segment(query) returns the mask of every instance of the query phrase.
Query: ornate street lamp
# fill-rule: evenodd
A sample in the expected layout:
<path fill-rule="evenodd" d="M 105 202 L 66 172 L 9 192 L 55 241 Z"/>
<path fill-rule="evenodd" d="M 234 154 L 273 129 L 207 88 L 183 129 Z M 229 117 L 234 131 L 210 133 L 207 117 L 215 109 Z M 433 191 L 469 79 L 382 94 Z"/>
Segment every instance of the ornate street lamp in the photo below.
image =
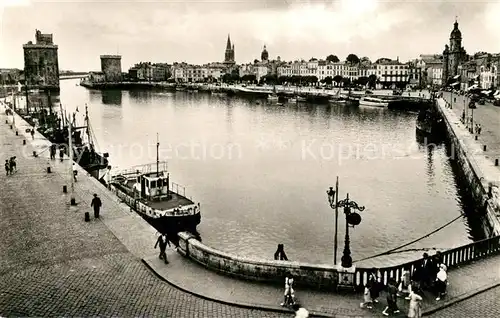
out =
<path fill-rule="evenodd" d="M 360 224 L 361 220 L 361 216 L 357 213 L 352 211 L 353 210 L 361 211 L 365 210 L 365 206 L 359 206 L 356 202 L 349 200 L 349 195 L 348 193 L 345 200 L 338 201 L 338 179 L 337 177 L 336 190 L 335 192 L 331 186 L 327 192 L 330 207 L 336 211 L 335 233 L 334 258 L 336 264 L 337 236 L 338 212 L 338 208 L 344 208 L 344 213 L 346 218 L 346 222 L 345 245 L 342 258 L 341 259 L 341 267 L 348 268 L 352 267 L 352 260 L 350 248 L 349 228 L 350 224 L 353 227 Z M 334 198 L 336 194 L 335 203 Z"/>

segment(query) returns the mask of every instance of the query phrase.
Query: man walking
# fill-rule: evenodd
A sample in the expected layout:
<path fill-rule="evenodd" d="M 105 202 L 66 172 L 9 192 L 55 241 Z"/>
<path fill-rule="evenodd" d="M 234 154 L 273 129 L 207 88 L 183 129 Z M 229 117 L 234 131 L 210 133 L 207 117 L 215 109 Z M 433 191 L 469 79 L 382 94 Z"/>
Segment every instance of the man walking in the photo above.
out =
<path fill-rule="evenodd" d="M 159 244 L 160 250 L 159 258 L 165 260 L 163 261 L 167 264 L 169 263 L 167 259 L 166 251 L 167 243 L 170 247 L 170 244 L 168 240 L 164 234 L 163 234 L 159 236 L 156 243 L 154 247 L 156 249 Z"/>
<path fill-rule="evenodd" d="M 91 203 L 91 207 L 93 207 L 94 211 L 94 216 L 95 218 L 99 218 L 100 207 L 102 206 L 102 203 L 100 199 L 97 194 L 94 194 L 94 197 Z"/>
<path fill-rule="evenodd" d="M 52 144 L 50 147 L 50 158 L 51 160 L 55 160 L 56 154 L 56 144 Z"/>
<path fill-rule="evenodd" d="M 5 165 L 6 175 L 9 176 L 7 175 L 11 174 L 11 170 L 9 160 L 5 160 Z"/>

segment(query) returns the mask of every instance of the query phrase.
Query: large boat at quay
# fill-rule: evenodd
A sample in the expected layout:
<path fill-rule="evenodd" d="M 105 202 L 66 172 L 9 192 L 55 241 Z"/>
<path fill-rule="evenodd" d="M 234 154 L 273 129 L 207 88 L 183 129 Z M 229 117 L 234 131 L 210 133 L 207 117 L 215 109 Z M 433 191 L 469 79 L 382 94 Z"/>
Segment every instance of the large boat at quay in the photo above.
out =
<path fill-rule="evenodd" d="M 389 103 L 388 101 L 378 98 L 363 96 L 359 101 L 359 105 L 362 106 L 385 107 L 388 107 Z"/>
<path fill-rule="evenodd" d="M 172 234 L 175 238 L 175 234 L 182 231 L 188 231 L 197 235 L 196 227 L 201 221 L 200 203 L 195 203 L 192 199 L 187 197 L 185 192 L 185 188 L 177 184 L 170 182 L 170 177 L 167 167 L 167 162 L 161 162 L 157 159 L 158 162 L 139 166 L 136 166 L 124 171 L 113 173 L 109 176 L 108 187 L 114 193 L 133 210 L 140 215 L 161 233 Z M 157 143 L 157 157 L 158 159 L 158 151 L 159 143 Z"/>

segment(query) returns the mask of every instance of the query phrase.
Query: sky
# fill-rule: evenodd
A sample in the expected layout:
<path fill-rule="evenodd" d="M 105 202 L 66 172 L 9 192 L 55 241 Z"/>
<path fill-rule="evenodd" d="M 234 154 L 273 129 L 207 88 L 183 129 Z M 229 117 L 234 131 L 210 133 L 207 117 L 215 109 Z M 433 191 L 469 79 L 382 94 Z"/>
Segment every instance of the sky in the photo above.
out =
<path fill-rule="evenodd" d="M 463 45 L 468 53 L 483 51 L 497 53 L 500 48 L 500 0 L 481 1 L 417 0 L 408 1 L 398 0 L 249 0 L 165 0 L 161 1 L 121 0 L 0 0 L 0 68 L 23 68 L 23 44 L 34 40 L 35 28 L 52 35 L 59 48 L 59 69 L 64 70 L 87 71 L 100 69 L 99 54 L 122 54 L 122 68 L 124 72 L 135 63 L 140 61 L 163 62 L 184 62 L 198 64 L 223 60 L 228 32 L 235 47 L 236 63 L 246 63 L 258 59 L 265 43 L 271 59 L 280 56 L 282 60 L 321 58 L 333 53 L 343 60 L 351 53 L 369 57 L 373 62 L 381 56 L 406 61 L 424 54 L 440 53 L 448 42 L 456 15 L 463 35 Z"/>

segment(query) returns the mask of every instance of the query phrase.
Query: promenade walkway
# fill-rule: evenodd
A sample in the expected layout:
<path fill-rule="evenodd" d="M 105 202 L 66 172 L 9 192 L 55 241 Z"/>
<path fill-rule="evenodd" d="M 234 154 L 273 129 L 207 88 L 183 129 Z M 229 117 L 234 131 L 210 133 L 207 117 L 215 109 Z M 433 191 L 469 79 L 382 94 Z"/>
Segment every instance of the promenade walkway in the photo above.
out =
<path fill-rule="evenodd" d="M 490 102 L 486 102 L 485 105 L 480 105 L 476 103 L 476 108 L 473 114 L 474 124 L 480 124 L 482 128 L 481 134 L 478 137 L 477 143 L 483 145 L 487 145 L 487 149 L 483 154 L 494 163 L 494 159 L 500 159 L 500 107 L 492 105 Z M 458 118 L 461 118 L 465 106 L 468 105 L 469 99 L 463 95 L 453 94 L 453 100 L 452 109 Z M 443 96 L 448 103 L 452 102 L 450 92 L 443 92 Z M 467 111 L 469 116 L 472 116 L 472 110 L 468 109 Z M 500 170 L 500 165 L 496 168 Z M 500 183 L 500 179 L 496 181 Z"/>
<path fill-rule="evenodd" d="M 69 206 L 70 194 L 63 194 L 62 187 L 68 185 L 71 177 L 68 157 L 62 162 L 49 160 L 47 151 L 43 152 L 46 142 L 38 133 L 33 141 L 20 118 L 16 119 L 19 136 L 4 121 L 13 119 L 0 109 L 0 139 L 2 160 L 16 155 L 19 171 L 12 176 L 0 175 L 0 232 L 0 316 L 59 316 L 180 317 L 294 317 L 291 313 L 278 306 L 282 299 L 283 288 L 232 279 L 209 271 L 183 258 L 173 250 L 169 250 L 170 265 L 160 262 L 153 247 L 156 238 L 154 229 L 114 197 L 99 182 L 80 170 L 75 189 L 76 206 Z M 437 303 L 431 295 L 426 295 L 425 310 L 429 313 L 445 305 L 468 297 L 482 289 L 500 284 L 499 256 L 450 271 L 449 297 Z M 371 310 L 358 308 L 363 296 L 356 294 L 342 294 L 297 290 L 298 299 L 318 317 L 379 317 L 385 303 L 385 294 L 381 298 L 381 303 Z M 104 203 L 101 219 L 84 222 L 84 212 L 89 212 L 93 192 L 98 194 Z M 163 278 L 184 291 L 177 289 L 159 279 L 148 270 L 147 265 Z M 400 307 L 406 309 L 407 301 L 400 299 Z M 224 303 L 246 305 L 252 308 L 231 306 Z M 40 154 L 38 158 L 31 156 L 34 149 Z M 51 166 L 52 174 L 47 174 L 46 167 Z M 479 300 L 474 303 L 478 306 L 484 303 Z M 22 145 L 23 139 L 27 140 L 27 145 Z"/>

